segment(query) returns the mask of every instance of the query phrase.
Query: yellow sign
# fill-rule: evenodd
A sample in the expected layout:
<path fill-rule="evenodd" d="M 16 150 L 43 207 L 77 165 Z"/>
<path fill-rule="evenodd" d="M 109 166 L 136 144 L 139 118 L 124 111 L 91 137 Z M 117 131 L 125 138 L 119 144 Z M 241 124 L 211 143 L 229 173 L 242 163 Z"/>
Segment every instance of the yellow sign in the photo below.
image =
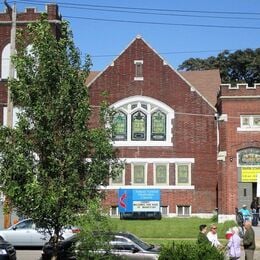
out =
<path fill-rule="evenodd" d="M 257 175 L 260 174 L 260 168 L 242 168 L 242 172 L 241 177 L 242 182 L 257 182 Z"/>

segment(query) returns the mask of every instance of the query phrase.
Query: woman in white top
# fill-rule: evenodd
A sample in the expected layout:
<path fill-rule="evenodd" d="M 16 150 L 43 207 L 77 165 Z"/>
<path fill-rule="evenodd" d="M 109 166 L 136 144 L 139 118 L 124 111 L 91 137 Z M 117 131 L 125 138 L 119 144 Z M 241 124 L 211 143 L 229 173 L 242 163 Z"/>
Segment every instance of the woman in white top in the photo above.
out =
<path fill-rule="evenodd" d="M 211 242 L 212 246 L 219 247 L 221 247 L 222 246 L 218 239 L 217 232 L 217 226 L 214 224 L 213 223 L 210 227 L 210 230 L 207 235 L 208 240 Z"/>

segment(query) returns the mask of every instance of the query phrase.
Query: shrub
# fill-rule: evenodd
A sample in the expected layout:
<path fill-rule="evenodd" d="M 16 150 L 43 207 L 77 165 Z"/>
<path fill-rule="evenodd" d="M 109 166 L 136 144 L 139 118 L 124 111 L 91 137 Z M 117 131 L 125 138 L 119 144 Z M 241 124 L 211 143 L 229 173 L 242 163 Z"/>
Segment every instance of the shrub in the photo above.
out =
<path fill-rule="evenodd" d="M 224 253 L 220 251 L 216 248 L 206 244 L 205 245 L 201 245 L 188 243 L 180 243 L 180 244 L 173 242 L 172 244 L 167 246 L 163 246 L 160 255 L 159 260 L 172 260 L 170 259 L 179 260 L 202 260 L 200 259 L 207 260 L 224 260 L 225 258 Z"/>

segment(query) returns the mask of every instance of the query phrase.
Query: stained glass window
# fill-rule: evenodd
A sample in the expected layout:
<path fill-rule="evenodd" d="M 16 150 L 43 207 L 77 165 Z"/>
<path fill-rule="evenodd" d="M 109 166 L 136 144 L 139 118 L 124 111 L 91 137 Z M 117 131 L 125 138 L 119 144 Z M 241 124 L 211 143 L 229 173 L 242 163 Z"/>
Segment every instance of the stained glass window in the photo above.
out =
<path fill-rule="evenodd" d="M 180 185 L 188 185 L 190 184 L 189 175 L 189 165 L 187 164 L 181 164 L 177 165 L 177 183 L 175 184 Z"/>
<path fill-rule="evenodd" d="M 134 165 L 133 170 L 133 183 L 136 184 L 145 184 L 145 165 Z"/>
<path fill-rule="evenodd" d="M 156 165 L 155 170 L 156 168 L 155 176 L 155 180 L 156 184 L 167 184 L 167 165 L 165 164 L 159 164 L 161 165 Z"/>
<path fill-rule="evenodd" d="M 115 140 L 126 140 L 127 138 L 127 116 L 122 112 L 120 111 L 116 113 L 113 120 L 114 125 L 114 129 L 113 138 Z"/>
<path fill-rule="evenodd" d="M 147 119 L 146 114 L 140 111 L 136 111 L 132 116 L 132 121 L 131 119 L 132 126 L 132 130 L 131 137 L 132 135 L 132 140 L 136 140 L 138 141 L 142 140 L 146 140 L 146 127 L 147 129 L 146 123 Z"/>
<path fill-rule="evenodd" d="M 160 111 L 158 111 L 152 114 L 151 122 L 152 120 L 151 127 L 151 139 L 154 140 L 165 140 L 166 138 L 166 115 Z"/>

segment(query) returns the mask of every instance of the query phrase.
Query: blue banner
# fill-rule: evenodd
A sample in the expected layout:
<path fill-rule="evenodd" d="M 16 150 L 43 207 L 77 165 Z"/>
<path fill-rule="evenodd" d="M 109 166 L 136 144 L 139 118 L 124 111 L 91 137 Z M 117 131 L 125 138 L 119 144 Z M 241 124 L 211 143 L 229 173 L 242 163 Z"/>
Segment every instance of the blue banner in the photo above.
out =
<path fill-rule="evenodd" d="M 119 212 L 122 213 L 126 212 L 143 211 L 160 211 L 160 190 L 158 189 L 119 189 L 118 194 L 118 202 Z"/>

